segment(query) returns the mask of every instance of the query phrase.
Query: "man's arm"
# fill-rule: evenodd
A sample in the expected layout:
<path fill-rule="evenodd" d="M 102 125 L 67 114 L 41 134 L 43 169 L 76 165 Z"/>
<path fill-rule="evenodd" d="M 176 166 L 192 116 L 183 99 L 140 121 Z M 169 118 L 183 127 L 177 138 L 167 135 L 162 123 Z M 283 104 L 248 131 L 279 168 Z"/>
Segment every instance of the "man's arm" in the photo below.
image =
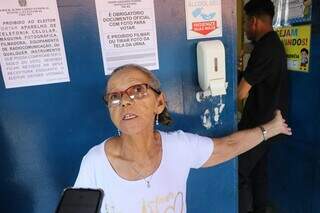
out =
<path fill-rule="evenodd" d="M 283 119 L 279 110 L 277 109 L 275 118 L 271 121 L 261 126 L 267 131 L 264 136 L 260 127 L 258 127 L 251 129 L 239 131 L 227 136 L 220 138 L 214 138 L 213 140 L 214 146 L 214 150 L 209 158 L 202 167 L 210 167 L 226 161 L 231 159 L 249 150 L 257 145 L 263 141 L 265 136 L 266 139 L 270 138 L 279 134 L 283 134 L 290 135 L 292 134 L 291 130 L 286 123 L 284 119 Z"/>
<path fill-rule="evenodd" d="M 241 101 L 248 97 L 248 94 L 252 86 L 243 78 L 242 78 L 238 86 L 237 93 L 237 97 L 238 101 Z"/>

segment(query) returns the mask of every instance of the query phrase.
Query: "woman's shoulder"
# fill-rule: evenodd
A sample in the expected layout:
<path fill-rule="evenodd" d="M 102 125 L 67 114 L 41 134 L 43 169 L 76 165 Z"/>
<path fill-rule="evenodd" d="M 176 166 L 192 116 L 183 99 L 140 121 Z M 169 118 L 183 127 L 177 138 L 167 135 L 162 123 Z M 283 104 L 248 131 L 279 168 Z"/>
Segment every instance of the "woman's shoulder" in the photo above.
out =
<path fill-rule="evenodd" d="M 179 129 L 179 130 L 170 131 L 166 132 L 162 131 L 158 131 L 160 132 L 162 136 L 177 137 L 179 138 L 180 137 L 194 136 L 197 135 L 197 134 L 186 132 L 183 130 Z"/>
<path fill-rule="evenodd" d="M 165 140 L 166 140 L 170 143 L 167 144 L 169 144 L 172 142 L 179 144 L 183 144 L 183 145 L 192 143 L 196 142 L 200 142 L 204 140 L 206 141 L 209 140 L 211 141 L 212 139 L 208 137 L 204 136 L 201 136 L 195 133 L 186 132 L 182 130 L 175 130 L 177 131 L 167 132 L 161 132 L 161 135 L 164 136 Z"/>
<path fill-rule="evenodd" d="M 160 131 L 162 137 L 169 142 L 169 143 L 174 142 L 176 143 L 189 141 L 191 139 L 198 136 L 199 135 L 195 134 L 183 131 L 184 130 L 177 130 L 173 131 L 167 132 L 162 132 Z"/>
<path fill-rule="evenodd" d="M 84 158 L 89 159 L 95 159 L 100 157 L 103 156 L 104 153 L 104 149 L 105 143 L 109 140 L 107 139 L 105 140 L 99 144 L 95 145 L 96 146 L 91 147 L 84 157 Z"/>

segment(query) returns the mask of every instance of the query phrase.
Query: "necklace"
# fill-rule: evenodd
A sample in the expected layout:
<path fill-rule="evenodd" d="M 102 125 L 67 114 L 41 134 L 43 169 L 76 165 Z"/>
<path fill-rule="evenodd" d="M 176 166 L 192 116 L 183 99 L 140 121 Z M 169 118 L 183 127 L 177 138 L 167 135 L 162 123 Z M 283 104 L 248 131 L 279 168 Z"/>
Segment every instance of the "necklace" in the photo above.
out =
<path fill-rule="evenodd" d="M 147 188 L 151 188 L 151 182 L 153 175 L 155 172 L 154 170 L 153 173 L 149 176 L 149 180 L 142 175 L 139 171 L 134 165 L 133 163 L 131 167 L 132 169 L 138 176 L 138 178 L 142 178 L 144 181 L 147 187 Z M 159 143 L 160 142 L 161 144 L 161 140 L 155 140 L 155 143 Z M 162 145 L 161 147 L 161 157 L 162 155 Z"/>
<path fill-rule="evenodd" d="M 148 181 L 136 168 L 132 165 L 133 172 L 134 170 L 135 172 L 138 176 L 138 177 L 143 179 L 147 187 L 147 188 L 151 188 L 151 181 L 154 173 L 152 173 Z"/>

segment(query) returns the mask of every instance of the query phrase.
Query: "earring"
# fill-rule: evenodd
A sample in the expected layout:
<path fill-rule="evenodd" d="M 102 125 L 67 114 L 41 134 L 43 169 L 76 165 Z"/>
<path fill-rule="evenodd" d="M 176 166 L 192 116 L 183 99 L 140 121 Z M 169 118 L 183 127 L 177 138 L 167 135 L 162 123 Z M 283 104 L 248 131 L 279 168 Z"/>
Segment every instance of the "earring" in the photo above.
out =
<path fill-rule="evenodd" d="M 121 136 L 121 133 L 119 129 L 117 129 L 118 135 L 119 136 Z"/>
<path fill-rule="evenodd" d="M 157 114 L 156 116 L 156 120 L 155 123 L 157 127 L 159 124 L 159 114 Z"/>

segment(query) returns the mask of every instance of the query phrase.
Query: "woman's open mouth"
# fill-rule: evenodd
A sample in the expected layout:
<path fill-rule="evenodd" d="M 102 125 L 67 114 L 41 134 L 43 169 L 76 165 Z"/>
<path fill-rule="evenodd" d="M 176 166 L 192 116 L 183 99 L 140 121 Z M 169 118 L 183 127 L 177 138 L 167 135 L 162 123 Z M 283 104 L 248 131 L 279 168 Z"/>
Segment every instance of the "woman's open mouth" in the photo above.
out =
<path fill-rule="evenodd" d="M 133 119 L 137 117 L 135 114 L 127 113 L 129 114 L 125 114 L 122 118 L 122 120 L 129 120 Z"/>

